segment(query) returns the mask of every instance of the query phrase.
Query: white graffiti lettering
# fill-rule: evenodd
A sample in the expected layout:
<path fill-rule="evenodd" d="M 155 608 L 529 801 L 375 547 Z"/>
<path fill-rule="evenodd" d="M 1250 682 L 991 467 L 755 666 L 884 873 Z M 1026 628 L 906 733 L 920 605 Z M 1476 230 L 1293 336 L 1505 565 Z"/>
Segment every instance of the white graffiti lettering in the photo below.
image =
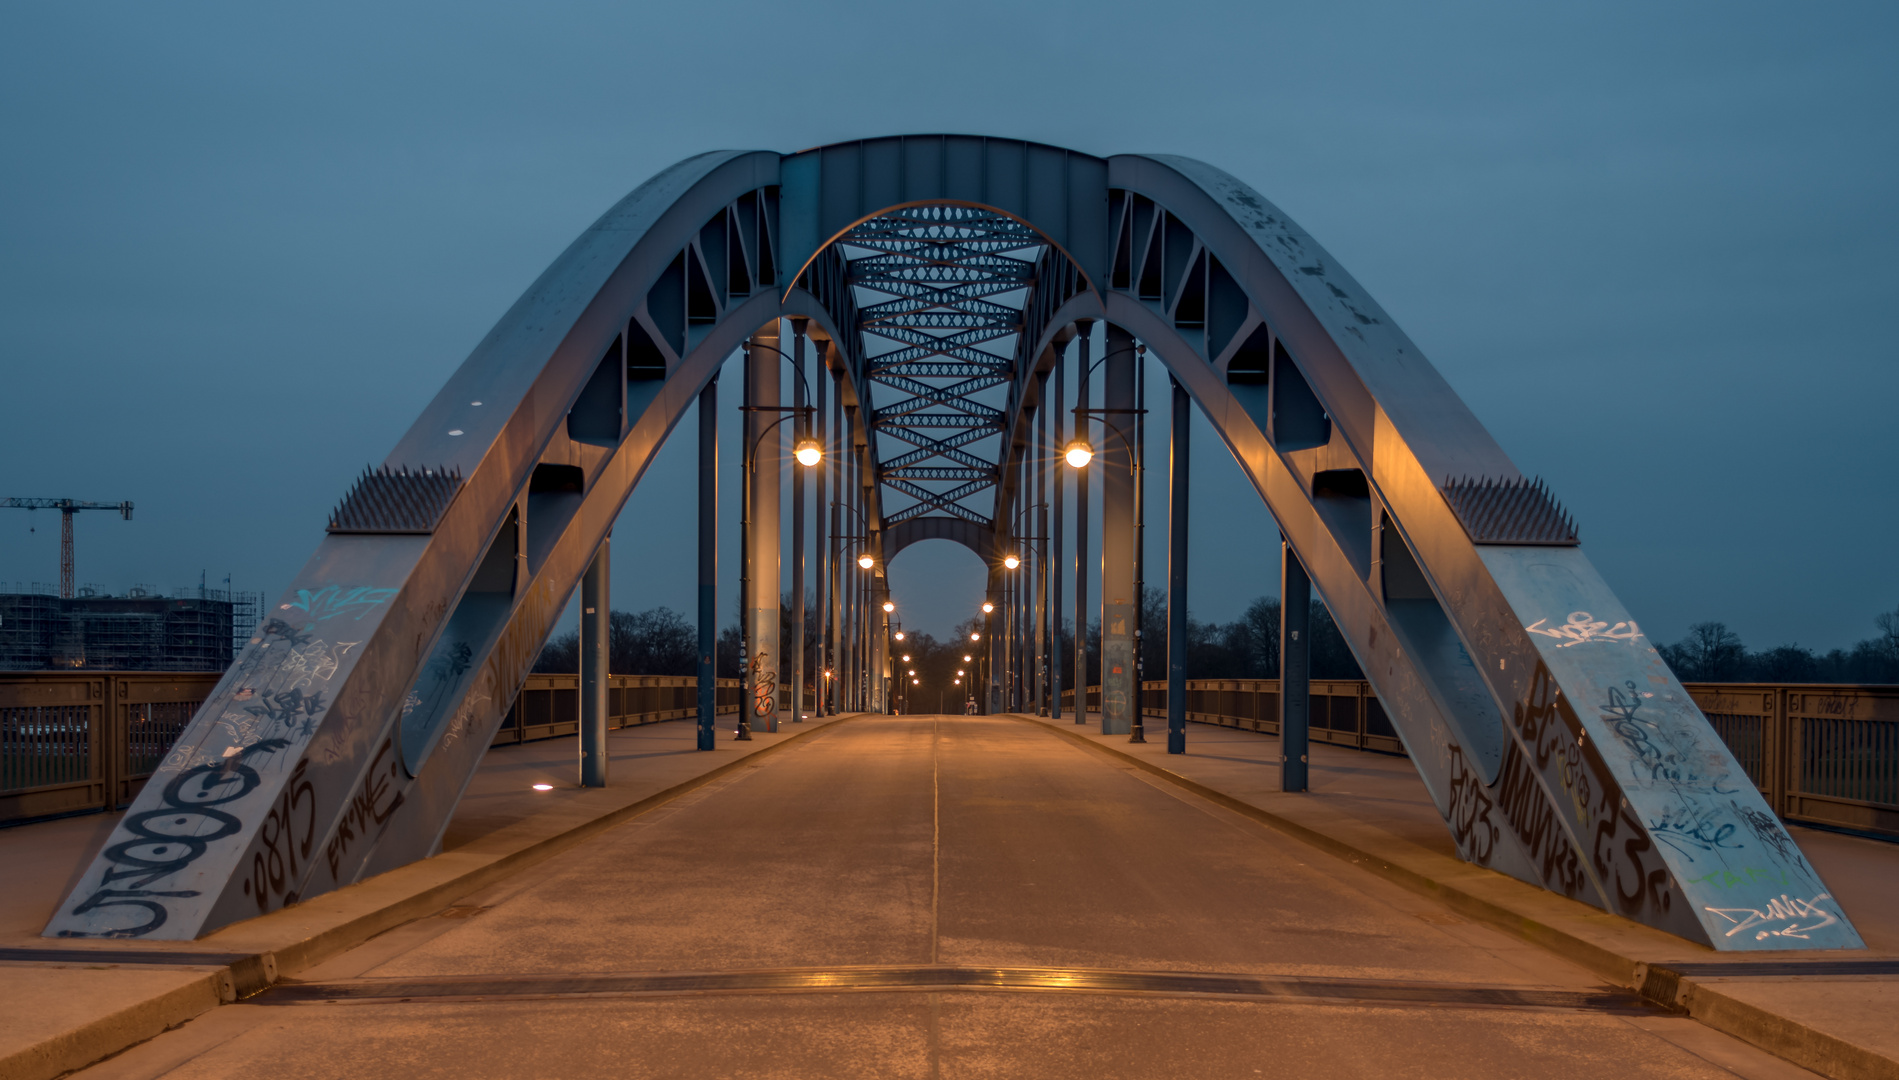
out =
<path fill-rule="evenodd" d="M 1759 929 L 1754 934 L 1755 941 L 1772 937 L 1781 937 L 1807 940 L 1813 931 L 1837 924 L 1840 920 L 1835 914 L 1819 905 L 1819 901 L 1832 899 L 1829 893 L 1822 892 L 1806 900 L 1791 897 L 1785 893 L 1769 900 L 1765 908 L 1728 908 L 1706 907 L 1706 910 L 1735 924 L 1723 936 L 1730 937 L 1747 930 L 1773 923 L 1784 923 L 1784 926 Z M 1807 919 L 1818 920 L 1802 924 Z"/>
<path fill-rule="evenodd" d="M 1547 627 L 1548 618 L 1540 619 L 1525 628 L 1528 632 L 1557 639 L 1563 643 L 1558 646 L 1564 648 L 1595 641 L 1616 641 L 1632 643 L 1643 637 L 1635 620 L 1620 621 L 1613 624 L 1595 619 L 1588 611 L 1570 612 L 1566 624 L 1556 627 Z"/>

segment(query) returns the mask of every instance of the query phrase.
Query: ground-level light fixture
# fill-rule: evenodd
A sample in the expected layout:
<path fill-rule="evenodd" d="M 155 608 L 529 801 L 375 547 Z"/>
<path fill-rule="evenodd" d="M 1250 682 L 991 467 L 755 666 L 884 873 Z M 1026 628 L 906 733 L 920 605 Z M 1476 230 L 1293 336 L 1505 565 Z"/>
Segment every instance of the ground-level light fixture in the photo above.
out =
<path fill-rule="evenodd" d="M 870 569 L 874 564 L 874 560 L 872 556 L 868 554 L 864 554 L 859 557 L 857 561 L 859 566 L 865 569 Z"/>
<path fill-rule="evenodd" d="M 546 783 L 537 783 L 532 785 L 532 789 L 538 791 L 548 791 L 553 790 L 553 785 Z"/>
<path fill-rule="evenodd" d="M 1065 459 L 1070 466 L 1079 469 L 1087 466 L 1094 455 L 1093 449 L 1085 440 L 1077 439 L 1070 442 L 1065 449 L 1064 454 Z"/>
<path fill-rule="evenodd" d="M 887 614 L 895 611 L 895 603 L 890 601 L 885 601 L 882 606 L 882 608 Z"/>
<path fill-rule="evenodd" d="M 993 613 L 994 609 L 994 604 L 990 602 L 985 602 L 983 605 L 984 614 Z"/>
<path fill-rule="evenodd" d="M 1003 563 L 1006 568 L 1012 570 L 1017 568 L 1021 562 L 1020 558 L 1012 552 L 1004 557 Z"/>

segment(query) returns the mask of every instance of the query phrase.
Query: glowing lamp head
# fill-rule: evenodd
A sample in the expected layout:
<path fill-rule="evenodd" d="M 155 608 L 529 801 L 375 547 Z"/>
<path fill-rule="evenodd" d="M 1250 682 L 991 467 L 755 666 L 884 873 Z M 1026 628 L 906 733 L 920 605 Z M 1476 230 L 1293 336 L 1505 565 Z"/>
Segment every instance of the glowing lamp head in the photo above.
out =
<path fill-rule="evenodd" d="M 1009 553 L 1003 560 L 1005 567 L 1011 570 L 1015 569 L 1020 565 L 1021 561 L 1019 557 L 1013 553 Z"/>
<path fill-rule="evenodd" d="M 864 554 L 859 557 L 857 562 L 860 567 L 866 569 L 870 569 L 874 564 L 874 560 L 872 556 L 868 554 Z"/>
<path fill-rule="evenodd" d="M 1067 445 L 1064 454 L 1065 459 L 1070 466 L 1079 469 L 1087 466 L 1095 455 L 1092 448 L 1085 440 L 1077 439 Z"/>
<path fill-rule="evenodd" d="M 815 439 L 807 438 L 798 443 L 794 452 L 794 457 L 800 465 L 807 467 L 814 467 L 820 463 L 823 456 L 821 446 Z"/>
<path fill-rule="evenodd" d="M 912 658 L 910 654 L 906 654 L 902 656 L 903 662 L 907 663 L 911 662 Z"/>
<path fill-rule="evenodd" d="M 963 656 L 963 660 L 967 663 L 972 661 L 972 656 L 967 654 Z"/>
<path fill-rule="evenodd" d="M 985 602 L 982 609 L 985 614 L 993 613 L 994 609 L 994 604 L 990 602 Z"/>
<path fill-rule="evenodd" d="M 894 602 L 888 601 L 883 603 L 882 608 L 886 613 L 894 612 L 895 608 Z"/>
<path fill-rule="evenodd" d="M 905 632 L 899 630 L 894 634 L 896 641 L 901 641 L 905 640 Z"/>
<path fill-rule="evenodd" d="M 913 678 L 912 681 L 912 685 L 918 685 L 920 680 Z"/>
<path fill-rule="evenodd" d="M 979 641 L 982 635 L 978 632 L 971 632 L 970 638 L 972 642 Z"/>
<path fill-rule="evenodd" d="M 553 790 L 553 785 L 546 783 L 537 783 L 532 785 L 532 789 L 538 791 L 549 791 Z"/>

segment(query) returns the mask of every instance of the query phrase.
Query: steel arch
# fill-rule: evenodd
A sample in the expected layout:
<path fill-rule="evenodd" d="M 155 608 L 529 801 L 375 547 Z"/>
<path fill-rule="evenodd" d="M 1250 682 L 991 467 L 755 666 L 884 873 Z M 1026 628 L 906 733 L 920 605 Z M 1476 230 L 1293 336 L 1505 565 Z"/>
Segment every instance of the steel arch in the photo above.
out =
<path fill-rule="evenodd" d="M 575 241 L 485 338 L 376 473 L 359 483 L 269 622 L 238 659 L 49 926 L 48 934 L 185 938 L 429 855 L 554 618 L 660 444 L 725 358 L 758 326 L 785 315 L 814 319 L 851 404 L 874 406 L 848 234 L 903 207 L 960 206 L 1024 223 L 1047 241 L 1030 277 L 1002 387 L 993 514 L 914 514 L 881 530 L 886 548 L 936 534 L 993 551 L 1037 401 L 1037 382 L 1080 319 L 1107 319 L 1146 341 L 1187 388 L 1277 518 L 1370 679 L 1466 859 L 1721 949 L 1854 947 L 1859 938 L 1718 737 L 1583 555 L 1567 518 L 1524 478 L 1402 331 L 1310 236 L 1244 184 L 1199 161 L 1142 154 L 1100 158 L 1022 141 L 935 135 L 866 140 L 792 154 L 725 152 L 690 158 L 642 185 Z M 864 433 L 870 461 L 880 462 L 874 423 Z"/>

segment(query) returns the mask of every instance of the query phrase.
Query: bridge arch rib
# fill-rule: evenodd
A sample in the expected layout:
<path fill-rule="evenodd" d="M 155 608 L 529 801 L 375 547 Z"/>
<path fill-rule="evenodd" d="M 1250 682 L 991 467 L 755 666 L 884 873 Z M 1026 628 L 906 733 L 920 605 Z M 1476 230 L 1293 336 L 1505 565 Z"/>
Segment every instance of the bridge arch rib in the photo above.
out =
<path fill-rule="evenodd" d="M 658 448 L 726 358 L 761 325 L 788 315 L 813 319 L 846 400 L 872 420 L 864 434 L 873 467 L 881 458 L 878 422 L 942 406 L 982 420 L 992 456 L 937 445 L 946 484 L 990 479 L 990 512 L 912 482 L 912 506 L 884 512 L 881 493 L 917 462 L 896 465 L 868 489 L 886 558 L 921 538 L 952 538 L 991 559 L 1046 373 L 1082 319 L 1104 319 L 1144 341 L 1189 392 L 1274 514 L 1372 683 L 1466 859 L 1718 948 L 1856 947 L 1852 925 L 1829 909 L 1766 929 L 1746 912 L 1825 898 L 1825 889 L 1726 748 L 1583 554 L 1567 517 L 1524 477 L 1397 325 L 1311 237 L 1240 181 L 1192 159 L 1137 155 L 1102 158 L 1015 140 L 905 135 L 792 153 L 725 152 L 688 159 L 642 185 L 575 241 L 482 341 L 391 454 L 338 508 L 327 535 L 47 928 L 53 934 L 187 938 L 432 854 L 458 798 L 562 607 Z M 895 306 L 866 305 L 867 260 L 924 242 L 941 242 L 980 253 L 1003 303 L 882 269 Z M 866 343 L 905 319 L 911 349 L 965 366 L 982 386 L 953 394 L 913 378 L 915 407 L 880 417 L 875 387 L 894 383 Z M 987 329 L 951 349 L 921 338 L 974 321 Z M 1708 883 L 1729 865 L 1770 870 L 1730 889 Z M 1041 249 L 1010 235 L 999 221 L 1025 222 Z"/>

